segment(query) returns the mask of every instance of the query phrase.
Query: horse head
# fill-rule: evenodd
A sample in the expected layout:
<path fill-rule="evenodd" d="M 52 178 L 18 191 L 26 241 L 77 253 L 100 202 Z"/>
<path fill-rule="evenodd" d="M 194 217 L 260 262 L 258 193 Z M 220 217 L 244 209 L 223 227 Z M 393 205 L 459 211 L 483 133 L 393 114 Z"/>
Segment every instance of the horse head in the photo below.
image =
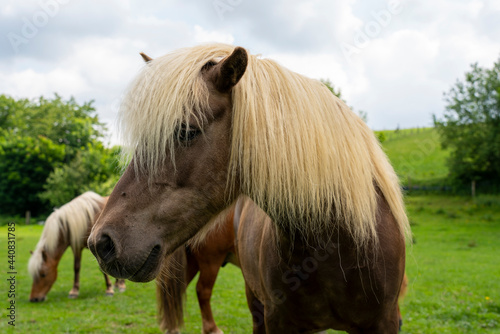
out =
<path fill-rule="evenodd" d="M 29 300 L 32 302 L 40 302 L 45 301 L 47 295 L 57 278 L 57 266 L 59 261 L 49 256 L 45 250 L 38 250 L 39 254 L 33 253 L 32 251 L 32 260 L 30 260 L 30 265 L 34 265 L 37 267 L 30 270 L 33 278 L 33 282 Z M 31 261 L 36 261 L 40 263 L 35 264 Z"/>
<path fill-rule="evenodd" d="M 160 269 L 163 258 L 191 239 L 236 197 L 237 185 L 232 185 L 232 191 L 228 192 L 228 166 L 230 157 L 232 112 L 231 90 L 244 74 L 247 63 L 247 52 L 241 48 L 235 48 L 231 54 L 223 59 L 211 59 L 198 64 L 197 77 L 202 81 L 193 90 L 204 90 L 207 102 L 202 109 L 188 112 L 181 120 L 174 120 L 175 128 L 158 130 L 172 145 L 160 148 L 166 152 L 167 159 L 156 158 L 162 163 L 156 164 L 153 171 L 146 166 L 158 156 L 152 154 L 153 159 L 145 158 L 144 152 L 134 152 L 134 157 L 111 194 L 107 204 L 93 228 L 88 240 L 88 246 L 97 259 L 103 271 L 115 277 L 141 282 L 149 281 L 155 278 Z M 152 80 L 151 73 L 158 69 L 154 63 L 162 61 L 143 56 L 150 75 L 145 74 L 145 80 Z M 157 149 L 155 142 L 146 138 L 143 144 L 143 150 Z M 187 83 L 178 80 L 172 87 L 178 89 Z M 147 110 L 133 110 L 134 114 L 148 112 Z"/>

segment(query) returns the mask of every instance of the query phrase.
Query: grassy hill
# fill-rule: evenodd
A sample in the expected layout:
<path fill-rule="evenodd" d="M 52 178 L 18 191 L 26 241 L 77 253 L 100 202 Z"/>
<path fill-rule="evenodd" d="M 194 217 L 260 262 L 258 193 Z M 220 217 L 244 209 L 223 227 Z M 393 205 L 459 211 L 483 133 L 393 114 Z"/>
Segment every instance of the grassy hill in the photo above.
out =
<path fill-rule="evenodd" d="M 446 162 L 450 151 L 442 149 L 438 133 L 434 128 L 419 128 L 415 129 L 378 131 L 377 134 L 383 133 L 386 138 L 382 145 L 401 180 L 404 185 L 441 185 L 446 184 L 446 180 L 448 173 L 448 169 Z"/>

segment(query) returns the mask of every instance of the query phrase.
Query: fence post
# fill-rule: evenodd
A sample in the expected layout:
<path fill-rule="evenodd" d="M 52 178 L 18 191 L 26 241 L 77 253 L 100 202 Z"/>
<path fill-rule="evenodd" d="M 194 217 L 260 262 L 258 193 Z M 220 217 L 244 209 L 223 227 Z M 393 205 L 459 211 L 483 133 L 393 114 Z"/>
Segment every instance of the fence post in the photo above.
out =
<path fill-rule="evenodd" d="M 471 185 L 471 190 L 472 198 L 475 198 L 476 190 L 476 181 L 474 180 L 472 180 Z"/>
<path fill-rule="evenodd" d="M 25 224 L 28 225 L 30 224 L 30 220 L 31 214 L 29 210 L 28 209 L 25 213 Z"/>

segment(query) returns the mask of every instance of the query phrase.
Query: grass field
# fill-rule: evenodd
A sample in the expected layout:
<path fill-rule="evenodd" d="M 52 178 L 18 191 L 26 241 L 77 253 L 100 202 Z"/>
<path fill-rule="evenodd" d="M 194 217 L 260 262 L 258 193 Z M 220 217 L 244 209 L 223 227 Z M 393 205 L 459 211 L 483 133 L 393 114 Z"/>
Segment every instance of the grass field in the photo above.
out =
<path fill-rule="evenodd" d="M 410 279 L 409 292 L 402 305 L 402 310 L 405 321 L 404 333 L 500 333 L 500 242 L 500 197 L 480 197 L 473 201 L 469 199 L 437 196 L 407 197 L 409 215 L 415 240 L 415 244 L 407 250 L 407 272 Z"/>
<path fill-rule="evenodd" d="M 433 128 L 422 128 L 420 129 L 407 129 L 395 131 L 380 131 L 385 134 L 386 139 L 382 144 L 403 184 L 408 185 L 409 180 L 411 184 L 424 185 L 443 185 L 448 173 L 448 169 L 446 165 L 446 161 L 449 155 L 449 151 L 442 149 L 439 137 L 437 131 Z"/>
<path fill-rule="evenodd" d="M 407 261 L 407 271 L 410 281 L 408 294 L 402 303 L 404 322 L 403 333 L 500 333 L 500 197 L 478 197 L 474 203 L 470 199 L 439 196 L 413 196 L 407 198 L 409 214 L 416 243 L 408 248 Z M 0 332 L 31 333 L 160 333 L 156 323 L 155 283 L 140 284 L 128 282 L 127 291 L 111 297 L 104 297 L 104 282 L 94 259 L 87 249 L 84 253 L 82 268 L 80 297 L 76 300 L 66 298 L 72 284 L 72 255 L 69 249 L 60 263 L 59 277 L 44 303 L 34 304 L 27 302 L 32 281 L 28 276 L 26 268 L 30 249 L 34 248 L 42 230 L 41 226 L 18 226 L 16 230 L 17 251 L 16 324 L 15 330 L 8 329 L 6 314 L 9 300 L 6 293 L 8 287 L 6 269 L 2 270 L 0 290 L 2 296 Z M 249 333 L 251 327 L 249 313 L 246 306 L 242 278 L 238 269 L 229 265 L 222 269 L 217 281 L 212 303 L 216 321 L 226 333 Z M 188 292 L 185 333 L 201 333 L 201 320 L 192 283 Z M 3 268 L 7 267 L 7 256 L 6 247 L 7 231 L 4 225 L 0 230 L 0 244 L 5 255 Z"/>
<path fill-rule="evenodd" d="M 116 292 L 112 298 L 104 295 L 105 288 L 103 276 L 99 270 L 95 259 L 87 249 L 83 253 L 79 299 L 74 300 L 67 298 L 73 282 L 72 253 L 69 248 L 64 255 L 59 266 L 59 275 L 57 280 L 44 303 L 32 303 L 28 301 L 32 282 L 27 272 L 27 263 L 29 259 L 29 250 L 34 249 L 42 230 L 42 226 L 16 226 L 16 239 L 17 243 L 16 260 L 17 278 L 16 299 L 16 324 L 15 333 L 160 333 L 156 320 L 156 308 L 155 283 L 140 284 L 127 281 L 127 290 L 123 293 Z M 233 327 L 236 333 L 245 333 L 245 328 L 249 328 L 251 320 L 246 308 L 242 277 L 238 268 L 227 265 L 217 283 L 219 290 L 213 298 L 215 316 L 227 333 L 231 333 Z M 201 318 L 197 307 L 193 283 L 190 287 L 186 321 L 186 333 L 201 333 Z M 0 333 L 4 333 L 7 328 L 6 308 L 9 306 L 6 292 L 8 288 L 6 280 L 8 276 L 3 269 L 0 286 L 0 291 L 2 296 Z M 0 245 L 6 245 L 7 227 L 0 227 Z M 5 269 L 7 264 L 7 255 L 4 249 L 4 256 Z"/>

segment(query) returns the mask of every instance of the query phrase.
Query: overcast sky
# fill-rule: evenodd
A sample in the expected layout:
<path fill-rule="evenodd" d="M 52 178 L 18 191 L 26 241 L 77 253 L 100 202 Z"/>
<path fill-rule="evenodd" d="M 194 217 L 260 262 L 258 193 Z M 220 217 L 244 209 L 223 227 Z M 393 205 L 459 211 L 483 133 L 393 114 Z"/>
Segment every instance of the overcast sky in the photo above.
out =
<path fill-rule="evenodd" d="M 441 114 L 444 108 L 443 94 L 469 70 L 471 63 L 478 62 L 481 66 L 490 67 L 500 57 L 500 1 L 496 0 L 374 0 L 312 0 L 306 1 L 288 0 L 116 0 L 112 1 L 82 0 L 0 0 L 0 94 L 32 98 L 42 95 L 50 98 L 56 92 L 66 99 L 73 96 L 80 102 L 94 100 L 100 119 L 108 124 L 111 141 L 116 144 L 116 130 L 114 125 L 121 96 L 128 83 L 143 65 L 139 52 L 144 52 L 154 58 L 177 48 L 215 41 L 246 47 L 251 53 L 274 59 L 292 70 L 317 79 L 328 79 L 340 88 L 349 105 L 367 113 L 369 126 L 376 130 L 428 126 L 432 125 L 432 114 Z"/>

